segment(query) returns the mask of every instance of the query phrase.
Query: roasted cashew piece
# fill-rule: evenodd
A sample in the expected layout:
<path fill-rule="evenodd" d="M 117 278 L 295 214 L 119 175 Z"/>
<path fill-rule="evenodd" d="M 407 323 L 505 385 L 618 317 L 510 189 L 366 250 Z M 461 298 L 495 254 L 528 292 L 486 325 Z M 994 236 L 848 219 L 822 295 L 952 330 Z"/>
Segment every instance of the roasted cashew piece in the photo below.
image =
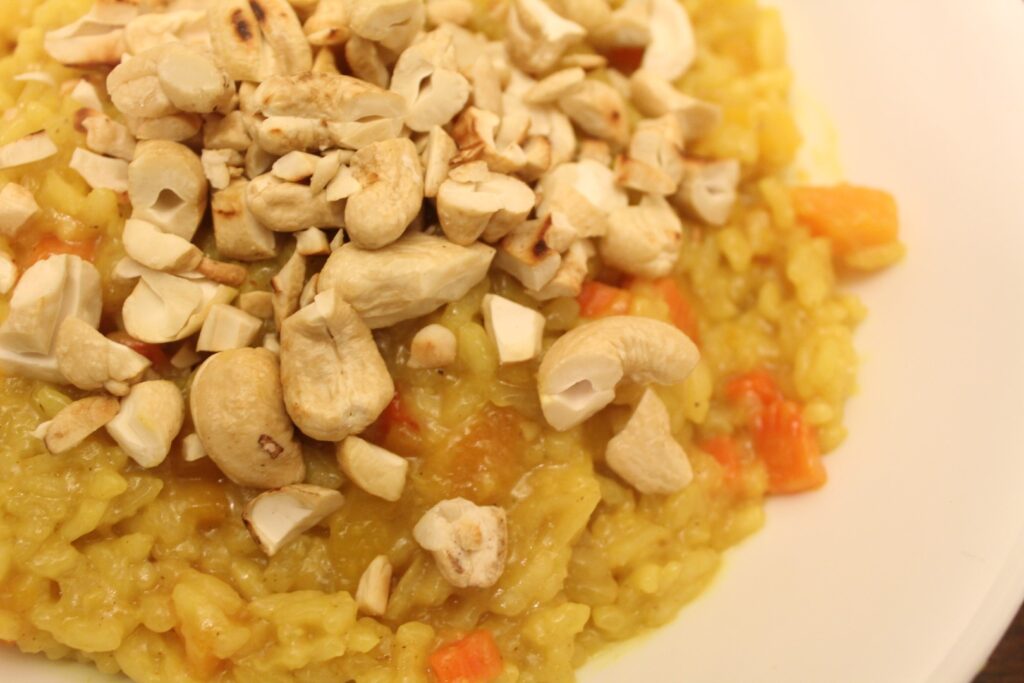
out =
<path fill-rule="evenodd" d="M 242 517 L 244 523 L 262 550 L 270 557 L 303 533 L 312 528 L 343 505 L 344 497 L 336 490 L 308 484 L 293 484 L 274 490 L 264 492 L 250 501 L 243 512 Z"/>
<path fill-rule="evenodd" d="M 502 508 L 494 506 L 479 506 L 463 498 L 443 500 L 427 511 L 415 526 L 413 535 L 419 545 L 432 553 L 437 567 L 442 576 L 456 588 L 489 587 L 495 584 L 504 572 L 507 556 L 507 534 L 506 513 Z"/>
<path fill-rule="evenodd" d="M 281 376 L 286 407 L 295 424 L 307 435 L 318 440 L 339 441 L 350 435 L 359 433 L 377 419 L 394 396 L 394 385 L 371 333 L 354 309 L 344 301 L 339 290 L 327 289 L 318 294 L 312 303 L 286 319 L 280 329 L 281 357 Z"/>
<path fill-rule="evenodd" d="M 16 183 L 8 182 L 0 190 L 0 234 L 12 238 L 16 236 L 21 229 L 40 209 L 31 191 Z"/>
<path fill-rule="evenodd" d="M 607 443 L 606 460 L 609 467 L 642 494 L 671 494 L 683 489 L 693 480 L 693 473 L 687 455 L 672 434 L 670 416 L 665 406 L 653 390 L 647 388 L 624 428 Z"/>
<path fill-rule="evenodd" d="M 649 0 L 650 8 L 650 21 L 649 25 L 651 40 L 645 51 L 641 65 L 643 69 L 648 70 L 669 81 L 674 81 L 687 71 L 695 59 L 697 50 L 694 32 L 688 13 L 681 3 L 676 0 Z"/>
<path fill-rule="evenodd" d="M 451 32 L 435 29 L 403 52 L 395 65 L 390 82 L 390 89 L 403 97 L 410 109 L 404 123 L 413 131 L 425 132 L 436 126 L 446 125 L 465 106 L 470 94 L 469 81 L 457 71 Z"/>
<path fill-rule="evenodd" d="M 674 200 L 677 205 L 695 217 L 711 225 L 723 225 L 728 221 L 737 197 L 737 187 L 740 177 L 740 163 L 733 159 L 712 162 L 686 161 L 684 165 L 684 173 Z"/>
<path fill-rule="evenodd" d="M 386 612 L 390 591 L 390 584 L 393 570 L 387 555 L 378 555 L 366 568 L 360 578 L 355 595 L 359 609 L 362 613 L 373 616 L 381 616 Z"/>
<path fill-rule="evenodd" d="M 348 197 L 344 212 L 344 226 L 349 237 L 358 246 L 369 249 L 382 247 L 398 239 L 423 207 L 423 169 L 414 144 L 407 137 L 370 144 L 356 152 L 350 164 L 353 177 L 360 185 L 361 189 Z"/>
<path fill-rule="evenodd" d="M 389 50 L 399 52 L 406 48 L 424 26 L 426 14 L 422 0 L 351 0 L 347 6 L 349 10 L 349 27 L 352 32 L 365 39 L 379 43 Z"/>
<path fill-rule="evenodd" d="M 127 395 L 131 385 L 139 381 L 151 364 L 148 359 L 130 348 L 107 338 L 89 324 L 77 318 L 66 318 L 60 326 L 56 335 L 54 351 L 60 371 L 69 383 L 81 389 L 89 391 L 104 389 L 110 393 L 119 396 Z"/>
<path fill-rule="evenodd" d="M 557 339 L 547 352 L 538 371 L 538 389 L 542 411 L 549 424 L 560 432 L 576 426 L 612 402 L 617 385 L 624 379 L 637 384 L 673 384 L 683 381 L 699 361 L 699 352 L 691 340 L 675 327 L 652 319 L 633 316 L 612 316 L 583 324 Z"/>
<path fill-rule="evenodd" d="M 59 29 L 47 32 L 43 39 L 43 46 L 46 52 L 57 61 L 67 66 L 106 65 L 116 65 L 125 51 L 124 28 L 138 13 L 139 9 L 135 2 L 100 0 L 86 14 L 76 21 Z"/>
<path fill-rule="evenodd" d="M 314 193 L 309 185 L 284 181 L 268 172 L 249 182 L 246 189 L 246 200 L 249 211 L 260 224 L 276 232 L 297 232 L 312 227 L 345 227 L 345 204 L 329 201 L 325 192 Z"/>
<path fill-rule="evenodd" d="M 529 73 L 542 73 L 552 69 L 567 48 L 583 39 L 587 32 L 583 27 L 558 15 L 542 0 L 513 0 L 509 7 L 506 26 L 508 47 L 512 58 L 519 67 Z"/>
<path fill-rule="evenodd" d="M 196 431 L 207 454 L 226 476 L 239 485 L 260 489 L 275 488 L 303 481 L 305 473 L 301 444 L 295 437 L 293 426 L 285 410 L 277 358 L 265 349 L 244 348 L 226 351 L 211 356 L 196 372 L 191 386 L 190 407 Z"/>
<path fill-rule="evenodd" d="M 337 445 L 337 459 L 342 470 L 349 479 L 360 488 L 370 494 L 392 502 L 399 500 L 404 489 L 409 464 L 406 459 L 387 450 L 355 436 L 350 436 Z"/>
<path fill-rule="evenodd" d="M 644 197 L 639 205 L 620 208 L 610 214 L 608 234 L 600 240 L 600 252 L 606 264 L 633 275 L 649 278 L 656 278 L 668 275 L 678 259 L 682 240 L 682 224 L 677 214 L 662 196 Z"/>
<path fill-rule="evenodd" d="M 229 184 L 227 188 L 214 193 L 212 203 L 213 231 L 218 252 L 225 257 L 246 261 L 254 261 L 272 258 L 276 252 L 276 242 L 274 232 L 262 225 L 250 211 L 246 198 L 249 181 L 238 179 Z"/>
<path fill-rule="evenodd" d="M 119 413 L 105 425 L 109 434 L 127 454 L 141 466 L 147 468 L 155 467 L 164 461 L 170 450 L 173 441 L 182 427 L 184 416 L 184 402 L 180 391 L 174 383 L 164 380 L 156 380 L 139 383 L 133 386 L 128 396 L 122 400 Z"/>
<path fill-rule="evenodd" d="M 469 246 L 482 236 L 485 241 L 497 241 L 523 221 L 532 209 L 536 199 L 534 193 L 527 184 L 517 178 L 489 171 L 483 162 L 476 162 L 454 168 L 441 184 L 437 194 L 436 206 L 441 227 L 447 238 L 458 245 Z"/>
<path fill-rule="evenodd" d="M 586 133 L 607 141 L 614 146 L 621 147 L 625 146 L 629 139 L 629 123 L 625 101 L 618 91 L 606 83 L 592 79 L 587 79 L 567 91 L 558 101 L 563 112 Z"/>
<path fill-rule="evenodd" d="M 234 81 L 261 82 L 274 75 L 293 75 L 308 72 L 312 66 L 312 51 L 293 8 L 284 0 L 215 0 L 208 11 L 208 22 L 212 47 L 218 63 Z"/>
<path fill-rule="evenodd" d="M 128 190 L 133 210 L 133 217 L 150 222 L 165 232 L 176 235 L 190 242 L 193 237 L 206 210 L 208 185 L 199 157 L 187 147 L 178 143 L 160 140 L 140 142 L 128 172 Z"/>
<path fill-rule="evenodd" d="M 119 404 L 117 400 L 108 396 L 92 396 L 75 401 L 61 409 L 48 424 L 47 430 L 43 441 L 48 451 L 55 454 L 63 453 L 77 446 L 89 436 L 104 426 L 118 414 Z"/>

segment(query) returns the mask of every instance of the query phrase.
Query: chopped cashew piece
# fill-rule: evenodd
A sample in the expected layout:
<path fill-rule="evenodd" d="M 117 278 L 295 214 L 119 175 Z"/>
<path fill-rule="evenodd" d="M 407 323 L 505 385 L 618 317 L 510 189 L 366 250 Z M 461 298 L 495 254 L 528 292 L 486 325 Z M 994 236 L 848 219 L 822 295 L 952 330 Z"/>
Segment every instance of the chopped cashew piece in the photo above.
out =
<path fill-rule="evenodd" d="M 487 333 L 497 347 L 500 363 L 505 364 L 525 361 L 536 357 L 540 354 L 544 329 L 546 320 L 539 312 L 500 296 L 488 294 L 483 297 L 482 312 Z"/>
<path fill-rule="evenodd" d="M 0 234 L 10 238 L 15 237 L 23 226 L 39 211 L 39 207 L 32 193 L 21 185 L 11 182 L 4 185 L 0 192 Z"/>
<path fill-rule="evenodd" d="M 332 180 L 337 177 L 341 169 L 342 163 L 349 161 L 351 158 L 351 153 L 343 150 L 334 150 L 317 158 L 314 169 L 309 181 L 311 189 L 315 194 L 325 190 Z"/>
<path fill-rule="evenodd" d="M 350 163 L 353 177 L 362 188 L 348 197 L 344 212 L 344 226 L 349 237 L 357 246 L 370 249 L 380 248 L 398 239 L 420 211 L 423 203 L 423 168 L 413 142 L 405 137 L 393 140 L 374 143 L 364 147 L 355 153 Z"/>
<path fill-rule="evenodd" d="M 291 418 L 303 433 L 315 439 L 327 441 L 339 441 L 352 434 L 361 432 L 379 417 L 394 395 L 394 385 L 384 361 L 370 331 L 353 308 L 343 300 L 339 289 L 326 289 L 316 296 L 314 302 L 286 319 L 280 329 L 281 342 L 281 376 L 286 407 Z"/>
<path fill-rule="evenodd" d="M 161 231 L 158 227 L 149 222 L 137 219 L 129 219 L 125 224 L 122 239 L 125 251 L 129 257 L 151 269 L 168 272 L 183 272 L 195 270 L 204 258 L 201 250 L 187 240 L 177 235 Z"/>
<path fill-rule="evenodd" d="M 59 411 L 50 422 L 43 440 L 46 447 L 51 453 L 58 454 L 63 453 L 77 446 L 89 436 L 110 422 L 119 412 L 119 402 L 114 398 L 103 396 L 94 396 L 85 398 L 72 402 Z"/>
<path fill-rule="evenodd" d="M 43 49 L 57 61 L 68 66 L 103 65 L 117 64 L 125 50 L 124 35 L 124 26 L 138 14 L 139 8 L 135 2 L 108 1 L 96 2 L 87 14 L 76 21 L 59 29 L 47 32 L 43 38 Z"/>
<path fill-rule="evenodd" d="M 84 78 L 80 78 L 73 82 L 74 84 L 68 92 L 68 96 L 72 99 L 78 102 L 87 108 L 99 112 L 103 112 L 104 107 L 96 87 L 89 81 Z"/>
<path fill-rule="evenodd" d="M 189 369 L 199 364 L 203 359 L 195 349 L 195 339 L 189 339 L 181 344 L 169 360 L 171 366 L 177 369 Z"/>
<path fill-rule="evenodd" d="M 314 193 L 309 185 L 284 181 L 268 172 L 249 182 L 246 189 L 246 202 L 253 215 L 262 225 L 276 232 L 295 232 L 312 227 L 340 227 L 345 225 L 346 216 L 345 204 L 329 200 L 326 192 Z"/>
<path fill-rule="evenodd" d="M 404 122 L 412 131 L 425 132 L 436 126 L 443 126 L 462 110 L 470 95 L 470 82 L 457 70 L 451 32 L 443 30 L 436 30 L 429 33 L 405 50 L 398 59 L 393 71 L 390 84 L 390 90 L 402 96 L 409 108 Z"/>
<path fill-rule="evenodd" d="M 143 14 L 133 19 L 125 26 L 124 35 L 127 51 L 133 55 L 169 42 L 181 42 L 209 50 L 209 33 L 207 27 L 207 13 L 205 9 L 181 9 L 158 13 Z"/>
<path fill-rule="evenodd" d="M 606 234 L 608 227 L 608 215 L 614 210 L 628 205 L 628 197 L 622 189 L 616 185 L 614 173 L 608 168 L 593 160 L 585 159 L 578 162 L 562 164 L 541 179 L 539 186 L 540 201 L 537 208 L 537 217 L 545 217 L 558 211 L 568 218 L 580 237 L 592 237 Z"/>
<path fill-rule="evenodd" d="M 246 152 L 252 143 L 250 135 L 246 128 L 244 121 L 244 114 L 237 110 L 222 116 L 214 114 L 207 117 L 203 132 L 203 148 L 208 149 L 229 149 L 240 152 Z"/>
<path fill-rule="evenodd" d="M 506 25 L 508 46 L 511 57 L 520 68 L 529 73 L 541 73 L 550 70 L 559 60 L 566 48 L 580 41 L 587 34 L 583 27 L 558 15 L 542 0 L 513 0 L 509 6 Z"/>
<path fill-rule="evenodd" d="M 379 43 L 389 50 L 399 52 L 406 48 L 424 26 L 426 14 L 422 0 L 351 0 L 347 5 L 349 12 L 349 27 L 352 32 L 365 39 Z"/>
<path fill-rule="evenodd" d="M 346 42 L 350 36 L 346 6 L 346 0 L 321 0 L 315 4 L 315 9 L 303 25 L 303 29 L 309 43 L 317 47 L 340 45 Z"/>
<path fill-rule="evenodd" d="M 475 107 L 468 107 L 458 118 L 452 130 L 452 136 L 460 150 L 452 162 L 458 165 L 477 160 L 484 160 L 491 170 L 500 173 L 510 173 L 521 169 L 527 162 L 526 155 L 519 143 L 521 135 L 502 134 L 512 129 L 505 125 L 507 120 L 517 124 L 517 119 L 508 119 L 504 121 L 495 113 Z M 520 117 L 517 125 L 529 127 L 528 117 Z"/>
<path fill-rule="evenodd" d="M 181 392 L 174 383 L 164 380 L 156 380 L 137 383 L 122 401 L 117 415 L 106 424 L 107 431 L 127 455 L 144 468 L 152 468 L 162 463 L 168 454 L 174 439 L 182 427 L 185 407 Z"/>
<path fill-rule="evenodd" d="M 532 86 L 523 96 L 523 101 L 528 104 L 543 104 L 555 102 L 585 80 L 586 74 L 582 68 L 576 67 L 559 70 L 549 75 Z"/>
<path fill-rule="evenodd" d="M 57 152 L 56 146 L 45 131 L 41 130 L 23 137 L 0 147 L 0 170 L 36 162 L 54 156 Z"/>
<path fill-rule="evenodd" d="M 676 204 L 701 220 L 712 225 L 724 225 L 730 217 L 737 195 L 737 187 L 740 177 L 740 163 L 732 159 L 712 162 L 686 161 L 684 165 L 684 173 L 674 200 Z"/>
<path fill-rule="evenodd" d="M 276 241 L 274 232 L 261 225 L 251 212 L 245 199 L 249 181 L 239 179 L 234 181 L 226 188 L 214 193 L 212 201 L 213 231 L 218 252 L 225 257 L 246 261 L 254 261 L 272 258 L 276 252 Z"/>
<path fill-rule="evenodd" d="M 321 230 L 317 228 L 310 228 L 296 233 L 296 252 L 304 256 L 325 255 L 330 253 L 331 249 L 326 234 Z"/>
<path fill-rule="evenodd" d="M 670 195 L 675 193 L 684 171 L 683 147 L 684 143 L 678 120 L 669 114 L 657 119 L 647 119 L 639 121 L 630 142 L 628 154 L 620 155 L 616 161 L 617 182 L 624 187 L 651 194 Z"/>
<path fill-rule="evenodd" d="M 458 300 L 485 277 L 494 255 L 494 249 L 479 243 L 466 247 L 456 245 L 441 237 L 413 233 L 405 236 L 385 248 L 373 251 L 361 249 L 350 242 L 333 251 L 321 273 L 318 289 L 322 292 L 337 288 L 339 296 L 351 305 L 371 329 L 385 327 L 432 312 L 445 303 Z"/>
<path fill-rule="evenodd" d="M 207 183 L 200 158 L 187 147 L 179 143 L 160 140 L 152 140 L 138 143 L 135 157 L 129 166 L 128 177 L 128 190 L 133 210 L 133 217 L 150 222 L 165 232 L 177 235 L 186 240 L 192 239 L 205 212 L 207 201 Z"/>
<path fill-rule="evenodd" d="M 472 17 L 474 10 L 472 0 L 426 0 L 426 15 L 428 24 L 435 27 L 448 23 L 460 26 L 467 24 Z"/>
<path fill-rule="evenodd" d="M 171 115 L 153 118 L 142 118 L 126 115 L 125 121 L 130 133 L 140 140 L 162 140 L 172 142 L 181 142 L 189 140 L 198 134 L 202 127 L 203 119 L 199 115 L 190 113 L 179 113 Z"/>
<path fill-rule="evenodd" d="M 621 94 L 605 82 L 592 79 L 587 79 L 572 88 L 558 100 L 559 106 L 565 114 L 585 132 L 596 137 L 606 140 L 613 145 L 621 147 L 626 145 L 629 139 L 629 123 L 625 102 Z"/>
<path fill-rule="evenodd" d="M 498 249 L 495 261 L 496 266 L 512 275 L 529 289 L 540 289 L 552 279 L 561 265 L 561 255 L 546 244 L 543 238 L 543 229 L 547 222 L 539 218 L 522 224 L 503 240 Z"/>
<path fill-rule="evenodd" d="M 463 498 L 443 500 L 427 511 L 415 526 L 413 535 L 419 545 L 432 553 L 437 567 L 443 578 L 457 588 L 490 587 L 496 583 L 504 571 L 507 557 L 507 525 L 505 509 L 495 506 L 479 506 Z"/>
<path fill-rule="evenodd" d="M 381 88 L 387 88 L 390 82 L 391 74 L 383 59 L 381 46 L 358 35 L 352 35 L 345 44 L 345 59 L 355 77 Z"/>
<path fill-rule="evenodd" d="M 5 252 L 0 252 L 0 294 L 5 295 L 14 287 L 18 277 L 18 270 L 17 266 L 9 255 Z"/>
<path fill-rule="evenodd" d="M 192 433 L 185 436 L 182 441 L 182 453 L 183 459 L 187 462 L 195 462 L 206 457 L 207 455 L 201 440 L 197 434 Z"/>
<path fill-rule="evenodd" d="M 650 21 L 649 25 L 651 40 L 644 53 L 641 67 L 652 72 L 666 80 L 673 81 L 682 76 L 690 67 L 696 56 L 696 42 L 692 25 L 685 7 L 677 0 L 648 0 L 650 7 Z"/>
<path fill-rule="evenodd" d="M 651 39 L 649 0 L 627 0 L 609 14 L 606 8 L 601 14 L 608 14 L 602 22 L 589 25 L 591 42 L 597 47 L 606 50 L 617 48 L 635 48 L 648 46 Z"/>
<path fill-rule="evenodd" d="M 688 457 L 672 434 L 670 416 L 664 404 L 653 390 L 647 388 L 624 428 L 607 443 L 606 460 L 609 467 L 639 492 L 645 494 L 670 494 L 682 490 L 693 480 L 693 473 Z"/>
<path fill-rule="evenodd" d="M 457 349 L 457 341 L 454 333 L 445 326 L 438 324 L 430 324 L 418 331 L 411 341 L 409 355 L 408 366 L 412 368 L 420 368 L 433 369 L 447 366 L 455 361 Z"/>
<path fill-rule="evenodd" d="M 317 293 L 317 286 L 319 278 L 319 273 L 315 273 L 305 284 L 300 294 L 299 301 L 299 307 L 302 308 L 312 303 Z"/>
<path fill-rule="evenodd" d="M 596 252 L 593 246 L 589 240 L 577 240 L 569 248 L 563 256 L 561 266 L 553 278 L 540 290 L 527 290 L 527 294 L 539 300 L 544 301 L 561 297 L 577 297 L 581 292 L 583 283 L 588 274 L 588 261 Z"/>
<path fill-rule="evenodd" d="M 277 159 L 271 167 L 271 173 L 280 179 L 291 182 L 298 182 L 310 178 L 315 171 L 319 156 L 299 151 L 293 151 Z"/>
<path fill-rule="evenodd" d="M 114 395 L 122 396 L 127 394 L 131 385 L 139 381 L 151 364 L 148 359 L 130 348 L 104 336 L 90 325 L 78 318 L 67 318 L 61 323 L 56 336 L 54 350 L 59 370 L 68 382 L 80 389 L 88 391 L 103 389 Z"/>
<path fill-rule="evenodd" d="M 285 410 L 282 393 L 278 361 L 274 354 L 265 349 L 242 348 L 217 353 L 206 360 L 193 377 L 190 393 L 190 410 L 196 431 L 208 456 L 228 478 L 241 486 L 264 489 L 274 488 L 303 481 L 306 471 L 300 442 L 295 438 L 294 428 Z"/>
<path fill-rule="evenodd" d="M 399 501 L 404 489 L 409 464 L 406 459 L 355 436 L 349 436 L 337 446 L 337 459 L 342 470 L 349 479 L 360 488 L 370 494 L 391 502 Z"/>
<path fill-rule="evenodd" d="M 699 361 L 699 352 L 691 340 L 674 326 L 651 319 L 633 316 L 611 316 L 583 324 L 557 339 L 547 352 L 538 371 L 538 389 L 542 411 L 549 424 L 559 431 L 564 431 L 581 423 L 612 402 L 616 387 L 623 378 L 641 385 L 653 383 L 674 384 L 683 381 Z"/>
<path fill-rule="evenodd" d="M 630 274 L 650 278 L 664 277 L 670 273 L 678 258 L 682 239 L 682 224 L 678 216 L 664 198 L 647 196 L 643 199 L 640 205 L 621 208 L 609 215 L 609 233 L 600 240 L 600 253 L 606 264 Z"/>
<path fill-rule="evenodd" d="M 136 141 L 124 124 L 119 123 L 102 113 L 91 109 L 80 109 L 76 114 L 76 122 L 81 121 L 81 128 L 86 132 L 86 147 L 90 150 L 99 154 L 127 161 L 131 161 L 134 157 Z"/>
<path fill-rule="evenodd" d="M 633 102 L 643 115 L 654 118 L 669 114 L 676 118 L 686 142 L 704 136 L 719 123 L 722 117 L 721 109 L 716 105 L 701 101 L 684 94 L 668 81 L 646 69 L 639 69 L 630 77 L 630 88 Z"/>
<path fill-rule="evenodd" d="M 233 179 L 243 174 L 241 166 L 244 162 L 240 152 L 229 149 L 204 149 L 201 154 L 201 162 L 205 175 L 211 186 L 216 190 L 222 190 L 228 187 Z"/>
<path fill-rule="evenodd" d="M 106 84 L 114 106 L 125 115 L 145 119 L 154 119 L 183 113 L 208 114 L 214 111 L 224 111 L 231 105 L 234 92 L 231 82 L 214 62 L 211 55 L 179 42 L 158 45 L 121 63 L 109 73 Z"/>
<path fill-rule="evenodd" d="M 208 280 L 183 277 L 150 269 L 140 266 L 141 270 L 138 283 L 125 301 L 122 311 L 125 327 L 131 336 L 144 342 L 158 344 L 181 340 L 199 330 L 213 306 L 219 303 L 227 303 L 235 297 L 237 290 Z"/>
<path fill-rule="evenodd" d="M 214 282 L 234 287 L 241 286 L 246 280 L 249 274 L 246 266 L 218 261 L 204 256 L 196 268 L 197 273 Z"/>
<path fill-rule="evenodd" d="M 345 498 L 336 490 L 308 484 L 292 484 L 278 489 L 264 492 L 251 500 L 243 512 L 242 518 L 254 539 L 267 556 L 272 556 L 301 535 L 341 508 Z"/>
<path fill-rule="evenodd" d="M 271 292 L 265 291 L 251 291 L 239 295 L 238 300 L 238 307 L 245 312 L 260 319 L 269 319 L 273 317 L 273 296 Z"/>
<path fill-rule="evenodd" d="M 76 148 L 73 153 L 68 166 L 79 174 L 92 189 L 107 189 L 120 193 L 128 192 L 128 162 L 122 159 L 112 158 L 99 155 L 82 148 Z"/>
<path fill-rule="evenodd" d="M 225 304 L 215 304 L 203 324 L 197 341 L 196 350 L 202 352 L 217 352 L 246 347 L 252 345 L 263 324 L 260 319 L 232 306 Z"/>
<path fill-rule="evenodd" d="M 208 8 L 208 23 L 212 48 L 218 64 L 235 81 L 262 82 L 275 75 L 293 75 L 308 72 L 312 65 L 312 51 L 294 9 L 284 0 L 261 0 L 257 3 L 241 0 L 216 0 Z"/>
<path fill-rule="evenodd" d="M 386 555 L 380 555 L 374 558 L 364 571 L 359 580 L 355 596 L 360 612 L 370 616 L 381 616 L 386 612 L 390 591 L 390 584 L 393 571 L 391 563 Z"/>
<path fill-rule="evenodd" d="M 296 251 L 292 255 L 277 274 L 271 279 L 273 315 L 277 331 L 282 328 L 284 320 L 296 312 L 299 307 L 299 303 L 305 282 L 306 270 L 306 258 Z"/>
<path fill-rule="evenodd" d="M 457 147 L 451 137 L 443 128 L 436 126 L 430 130 L 422 156 L 422 160 L 424 168 L 424 197 L 435 198 L 442 183 L 447 177 L 450 169 L 451 162 L 457 151 Z"/>
<path fill-rule="evenodd" d="M 437 212 L 441 227 L 448 239 L 457 244 L 465 246 L 473 244 L 481 235 L 485 241 L 497 241 L 525 219 L 533 207 L 536 197 L 528 185 L 521 180 L 488 170 L 483 162 L 474 162 L 451 170 L 447 179 L 441 183 L 437 196 Z"/>
<path fill-rule="evenodd" d="M 348 166 L 343 166 L 339 170 L 335 177 L 330 180 L 324 189 L 324 195 L 328 201 L 337 201 L 348 198 L 362 189 L 360 182 L 353 176 L 352 169 Z"/>

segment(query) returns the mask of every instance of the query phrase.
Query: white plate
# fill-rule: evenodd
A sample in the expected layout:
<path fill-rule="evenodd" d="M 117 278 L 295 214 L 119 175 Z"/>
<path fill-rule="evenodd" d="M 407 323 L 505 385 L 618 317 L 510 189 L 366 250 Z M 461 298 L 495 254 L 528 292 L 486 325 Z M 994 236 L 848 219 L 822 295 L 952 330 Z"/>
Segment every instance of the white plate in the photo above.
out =
<path fill-rule="evenodd" d="M 727 555 L 722 576 L 672 626 L 590 667 L 581 678 L 589 683 L 644 681 L 652 683 L 823 683 L 967 683 L 982 664 L 1024 595 L 1024 85 L 1024 4 L 1017 0 L 776 0 L 783 10 L 800 85 L 822 101 L 840 130 L 842 154 L 850 180 L 892 189 L 900 201 L 910 257 L 900 268 L 857 286 L 872 311 L 856 340 L 864 359 L 860 395 L 849 407 L 850 440 L 828 462 L 831 482 L 821 493 L 770 503 L 767 529 Z M 84 679 L 70 669 L 0 652 L 0 680 L 53 683 Z"/>

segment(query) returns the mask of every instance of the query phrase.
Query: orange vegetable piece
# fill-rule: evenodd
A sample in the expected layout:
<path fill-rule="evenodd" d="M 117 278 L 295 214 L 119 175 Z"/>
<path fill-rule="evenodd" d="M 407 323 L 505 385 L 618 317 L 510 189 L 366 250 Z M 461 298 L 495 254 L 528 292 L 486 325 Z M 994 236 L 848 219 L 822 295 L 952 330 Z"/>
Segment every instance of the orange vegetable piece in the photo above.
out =
<path fill-rule="evenodd" d="M 738 476 L 741 468 L 739 447 L 730 436 L 718 436 L 707 440 L 697 445 L 700 449 L 712 455 L 722 468 L 726 480 L 733 480 Z"/>
<path fill-rule="evenodd" d="M 651 284 L 655 290 L 668 305 L 670 316 L 673 324 L 695 342 L 699 341 L 699 328 L 697 316 L 688 298 L 675 280 L 669 277 L 653 280 Z"/>
<path fill-rule="evenodd" d="M 87 261 L 94 261 L 96 246 L 96 240 L 92 240 L 77 242 L 67 242 L 62 240 L 54 234 L 44 234 L 31 249 L 22 254 L 19 265 L 22 269 L 26 269 L 35 263 L 52 255 L 63 254 L 71 254 L 76 255 Z"/>
<path fill-rule="evenodd" d="M 632 294 L 627 290 L 595 281 L 585 282 L 577 299 L 580 306 L 580 316 L 587 318 L 596 318 L 613 315 L 623 315 L 628 314 L 632 301 Z"/>
<path fill-rule="evenodd" d="M 643 58 L 645 48 L 636 46 L 623 46 L 610 48 L 604 55 L 608 61 L 608 66 L 628 75 L 640 68 Z"/>
<path fill-rule="evenodd" d="M 755 453 L 764 464 L 769 476 L 769 492 L 773 494 L 791 494 L 818 488 L 826 483 L 827 475 L 821 461 L 820 448 L 812 428 L 804 421 L 800 405 L 785 398 L 771 374 L 766 371 L 756 371 L 735 377 L 726 385 L 725 394 L 732 403 L 749 402 L 753 410 L 750 425 Z"/>
<path fill-rule="evenodd" d="M 835 253 L 841 255 L 867 248 L 897 242 L 899 229 L 898 206 L 893 196 L 885 191 L 846 184 L 826 187 L 818 186 L 794 187 L 790 192 L 795 213 L 799 221 L 808 226 L 814 234 L 830 238 Z"/>
<path fill-rule="evenodd" d="M 377 420 L 367 429 L 364 438 L 382 447 L 400 454 L 408 456 L 417 454 L 422 445 L 422 440 L 419 423 L 403 399 L 399 389 Z"/>
<path fill-rule="evenodd" d="M 503 659 L 491 633 L 486 630 L 478 630 L 458 641 L 443 646 L 430 655 L 428 661 L 437 683 L 488 683 L 500 675 L 503 669 Z"/>

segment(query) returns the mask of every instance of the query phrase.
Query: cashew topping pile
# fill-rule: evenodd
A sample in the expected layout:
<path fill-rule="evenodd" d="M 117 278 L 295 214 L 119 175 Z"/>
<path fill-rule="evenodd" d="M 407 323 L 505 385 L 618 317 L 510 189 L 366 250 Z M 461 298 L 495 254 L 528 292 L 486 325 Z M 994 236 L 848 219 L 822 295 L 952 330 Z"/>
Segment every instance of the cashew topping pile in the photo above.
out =
<path fill-rule="evenodd" d="M 686 10 L 675 0 L 629 1 L 614 10 L 606 0 L 557 3 L 564 16 L 541 0 L 508 0 L 484 10 L 467 0 L 212 0 L 208 3 L 98 0 L 88 15 L 44 37 L 47 53 L 65 65 L 91 69 L 67 94 L 82 105 L 75 118 L 85 146 L 75 150 L 70 164 L 92 188 L 109 188 L 131 206 L 122 239 L 126 257 L 113 268 L 113 278 L 131 284 L 120 315 L 124 334 L 143 345 L 166 345 L 172 368 L 191 375 L 186 407 L 181 388 L 137 349 L 99 331 L 103 286 L 97 268 L 77 255 L 54 255 L 20 272 L 10 259 L 0 258 L 0 292 L 11 290 L 9 314 L 0 327 L 0 369 L 11 374 L 71 385 L 90 395 L 73 402 L 36 432 L 52 453 L 64 453 L 101 428 L 142 468 L 158 467 L 176 447 L 190 461 L 206 457 L 237 485 L 261 490 L 242 515 L 258 545 L 270 556 L 345 505 L 341 492 L 307 484 L 303 445 L 308 438 L 335 443 L 340 468 L 351 483 L 383 501 L 398 502 L 406 488 L 409 461 L 359 437 L 391 403 L 396 388 L 372 331 L 430 314 L 462 297 L 496 269 L 519 281 L 529 301 L 576 297 L 599 262 L 626 275 L 653 279 L 671 274 L 683 245 L 685 222 L 726 223 L 736 198 L 740 163 L 687 157 L 688 145 L 718 125 L 718 107 L 686 96 L 672 86 L 691 66 L 697 51 Z M 480 318 L 501 364 L 536 362 L 542 414 L 554 430 L 572 429 L 612 403 L 620 386 L 681 383 L 698 362 L 698 349 L 678 328 L 646 318 L 618 316 L 591 320 L 558 337 L 534 307 L 487 293 Z M 455 587 L 492 587 L 504 572 L 508 540 L 505 510 L 458 498 L 441 501 L 423 514 L 412 535 Z M 668 494 L 684 488 L 692 477 L 687 456 L 672 435 L 666 407 L 648 387 L 628 423 L 608 444 L 609 469 L 643 493 Z M 409 346 L 408 366 L 432 373 L 458 362 L 458 331 L 424 321 Z M 391 563 L 381 555 L 363 573 L 356 599 L 366 614 L 385 614 L 392 575 Z M 0 232 L 12 237 L 39 209 L 30 191 L 13 183 L 0 188 Z M 0 169 L 42 159 L 57 152 L 44 131 L 0 147 Z M 252 263 L 281 262 L 268 291 L 239 291 L 248 282 Z M 468 27 L 482 11 L 504 23 L 504 40 L 493 40 Z M 622 74 L 603 55 L 637 50 L 640 68 Z"/>

